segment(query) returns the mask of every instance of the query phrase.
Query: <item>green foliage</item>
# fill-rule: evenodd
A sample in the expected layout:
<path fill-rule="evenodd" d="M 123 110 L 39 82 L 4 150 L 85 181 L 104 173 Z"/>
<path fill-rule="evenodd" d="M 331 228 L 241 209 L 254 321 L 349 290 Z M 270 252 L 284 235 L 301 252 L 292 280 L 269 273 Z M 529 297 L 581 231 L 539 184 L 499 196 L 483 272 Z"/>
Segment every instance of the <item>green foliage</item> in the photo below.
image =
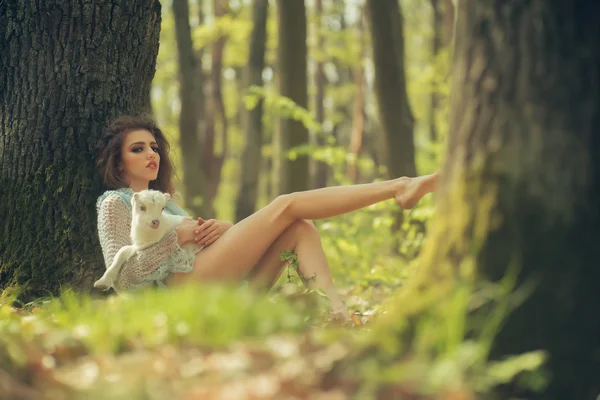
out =
<path fill-rule="evenodd" d="M 513 382 L 518 376 L 521 385 L 532 390 L 538 390 L 549 382 L 540 370 L 547 356 L 541 351 L 528 353 L 493 362 L 488 361 L 490 346 L 499 322 L 505 318 L 507 311 L 506 304 L 514 302 L 515 295 L 511 294 L 514 283 L 513 277 L 508 276 L 496 285 L 488 283 L 481 285 L 458 280 L 434 280 L 418 291 L 406 290 L 396 297 L 387 314 L 380 317 L 379 322 L 374 329 L 360 336 L 355 336 L 354 352 L 349 356 L 346 363 L 345 376 L 355 376 L 364 383 L 361 394 L 366 397 L 385 387 L 409 386 L 412 393 L 434 397 L 444 394 L 460 393 L 480 395 L 491 392 L 499 385 Z"/>
<path fill-rule="evenodd" d="M 322 128 L 318 122 L 314 118 L 310 111 L 298 105 L 291 99 L 277 94 L 272 91 L 268 91 L 261 87 L 253 86 L 248 89 L 245 99 L 246 108 L 250 110 L 255 108 L 260 99 L 264 99 L 264 108 L 271 110 L 279 117 L 285 119 L 292 119 L 301 122 L 308 130 L 321 130 Z"/>
<path fill-rule="evenodd" d="M 286 263 L 287 267 L 287 278 L 288 282 L 291 282 L 292 277 L 290 273 L 290 268 L 291 268 L 298 273 L 299 264 L 298 259 L 296 254 L 291 251 L 283 251 L 280 255 L 280 260 Z"/>
<path fill-rule="evenodd" d="M 300 278 L 302 282 L 306 287 L 310 287 L 310 283 L 316 279 L 316 273 L 312 276 L 308 278 L 304 275 L 300 269 L 299 270 L 300 265 L 296 254 L 291 251 L 285 250 L 280 255 L 280 260 L 286 263 L 287 267 L 287 282 L 290 283 L 292 282 L 292 276 L 290 273 L 290 268 L 296 272 Z M 321 291 L 317 289 L 318 293 L 326 297 L 326 295 Z"/>
<path fill-rule="evenodd" d="M 167 290 L 148 290 L 125 296 L 114 296 L 101 300 L 69 291 L 62 292 L 60 297 L 45 300 L 20 310 L 11 307 L 17 292 L 3 294 L 0 304 L 0 360 L 2 369 L 17 381 L 27 376 L 37 377 L 32 383 L 36 389 L 49 393 L 68 393 L 68 399 L 80 394 L 82 398 L 106 398 L 107 385 L 112 375 L 105 372 L 110 363 L 115 368 L 122 363 L 125 368 L 120 372 L 119 393 L 109 398 L 131 399 L 141 394 L 139 384 L 146 379 L 128 371 L 127 364 L 133 362 L 133 369 L 156 374 L 152 367 L 165 351 L 176 346 L 185 354 L 185 349 L 208 349 L 212 352 L 229 351 L 233 343 L 241 341 L 263 343 L 266 336 L 282 342 L 286 335 L 303 333 L 315 321 L 317 309 L 311 297 L 296 296 L 291 302 L 286 298 L 268 297 L 246 287 L 235 288 L 211 285 L 207 286 L 190 286 Z M 149 352 L 154 354 L 149 365 L 136 361 Z M 184 371 L 185 365 L 176 365 L 175 369 Z"/>
<path fill-rule="evenodd" d="M 215 285 L 205 286 L 190 286 L 178 289 L 146 291 L 129 296 L 112 297 L 107 301 L 95 301 L 88 297 L 67 292 L 45 305 L 41 318 L 51 318 L 54 326 L 60 330 L 66 330 L 83 341 L 93 351 L 116 352 L 135 343 L 147 348 L 167 343 L 204 345 L 219 347 L 244 337 L 261 337 L 277 332 L 297 332 L 303 329 L 307 321 L 302 313 L 285 302 L 273 303 L 269 297 L 257 293 L 246 287 L 234 288 Z"/>
<path fill-rule="evenodd" d="M 228 15 L 212 19 L 210 23 L 196 26 L 192 35 L 194 46 L 197 50 L 207 48 L 222 37 L 226 38 L 228 43 L 225 54 L 224 61 L 225 64 L 232 67 L 245 67 L 248 56 L 248 51 L 247 40 L 250 35 L 252 27 L 252 21 L 245 15 Z"/>

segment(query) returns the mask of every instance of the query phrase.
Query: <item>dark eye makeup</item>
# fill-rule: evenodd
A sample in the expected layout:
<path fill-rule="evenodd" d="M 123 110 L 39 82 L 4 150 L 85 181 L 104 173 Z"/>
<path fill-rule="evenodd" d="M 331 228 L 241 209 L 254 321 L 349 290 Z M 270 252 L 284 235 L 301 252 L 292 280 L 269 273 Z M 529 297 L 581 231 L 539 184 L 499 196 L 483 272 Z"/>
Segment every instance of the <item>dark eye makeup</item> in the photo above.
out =
<path fill-rule="evenodd" d="M 144 148 L 142 147 L 136 147 L 131 150 L 131 151 L 135 153 L 138 153 L 144 150 Z M 152 147 L 152 150 L 156 153 L 160 152 L 159 151 L 158 147 Z"/>

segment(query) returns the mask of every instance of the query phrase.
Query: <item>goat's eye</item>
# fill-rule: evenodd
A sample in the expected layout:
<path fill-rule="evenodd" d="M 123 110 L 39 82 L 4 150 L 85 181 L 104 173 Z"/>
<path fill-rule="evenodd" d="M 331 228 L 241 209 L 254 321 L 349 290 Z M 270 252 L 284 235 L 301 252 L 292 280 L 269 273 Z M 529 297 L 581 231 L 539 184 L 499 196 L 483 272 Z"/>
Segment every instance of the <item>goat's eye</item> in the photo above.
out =
<path fill-rule="evenodd" d="M 162 207 L 162 211 L 166 210 L 165 209 L 165 207 Z"/>
<path fill-rule="evenodd" d="M 146 207 L 145 206 L 141 206 L 140 209 L 142 211 L 146 211 Z"/>

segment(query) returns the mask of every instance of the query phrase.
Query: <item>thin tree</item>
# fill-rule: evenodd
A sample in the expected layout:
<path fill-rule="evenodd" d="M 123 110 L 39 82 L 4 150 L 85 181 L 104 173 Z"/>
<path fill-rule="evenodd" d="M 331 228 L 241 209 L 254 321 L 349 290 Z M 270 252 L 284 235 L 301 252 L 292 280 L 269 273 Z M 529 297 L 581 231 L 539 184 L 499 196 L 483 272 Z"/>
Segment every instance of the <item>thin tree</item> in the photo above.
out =
<path fill-rule="evenodd" d="M 207 110 L 204 127 L 202 134 L 203 144 L 202 163 L 206 178 L 206 194 L 207 202 L 212 205 L 213 201 L 217 194 L 221 180 L 221 171 L 229 150 L 228 133 L 228 120 L 225 110 L 222 87 L 223 57 L 228 36 L 223 32 L 211 46 L 211 64 L 210 81 L 208 85 L 207 104 Z M 213 9 L 215 20 L 225 16 L 229 13 L 228 0 L 213 0 Z M 221 151 L 217 151 L 217 140 L 220 135 Z M 207 217 L 215 216 L 212 210 Z"/>
<path fill-rule="evenodd" d="M 364 63 L 366 55 L 366 42 L 364 24 L 364 9 L 361 8 L 360 16 L 357 25 L 357 31 L 359 46 L 359 58 L 355 72 L 356 94 L 354 100 L 352 122 L 352 131 L 350 141 L 349 152 L 354 155 L 355 162 L 348 165 L 347 174 L 352 182 L 357 183 L 359 178 L 358 160 L 363 146 L 365 125 L 365 107 L 366 85 L 366 80 L 364 68 Z"/>
<path fill-rule="evenodd" d="M 263 109 L 263 101 L 261 97 L 253 110 L 244 110 L 244 117 L 243 124 L 246 135 L 246 141 L 242 157 L 242 168 L 240 189 L 237 197 L 236 220 L 240 221 L 255 211 L 258 194 L 259 177 L 261 162 L 261 150 L 263 142 L 262 125 Z M 268 0 L 254 0 L 252 14 L 253 28 L 250 40 L 250 47 L 248 64 L 245 71 L 246 90 L 252 86 L 263 87 L 262 75 L 265 63 L 266 40 L 267 32 Z"/>
<path fill-rule="evenodd" d="M 306 109 L 308 105 L 307 80 L 307 29 L 306 8 L 303 0 L 278 0 L 277 4 L 278 16 L 278 44 L 279 84 L 280 94 L 293 100 L 297 105 Z M 307 155 L 301 154 L 291 161 L 287 156 L 288 150 L 301 145 L 308 144 L 308 129 L 300 122 L 285 115 L 280 121 L 282 167 L 280 172 L 282 175 L 280 191 L 286 193 L 309 189 L 309 164 Z"/>
<path fill-rule="evenodd" d="M 157 0 L 100 0 L 89 3 L 72 0 L 56 0 L 43 2 L 0 1 L 0 147 L 0 288 L 19 284 L 31 295 L 45 295 L 58 292 L 64 284 L 89 290 L 104 268 L 97 237 L 95 205 L 102 188 L 95 164 L 95 147 L 109 120 L 121 114 L 137 114 L 144 109 L 155 69 L 161 18 L 161 6 Z"/>
<path fill-rule="evenodd" d="M 316 38 L 315 61 L 314 82 L 315 86 L 314 105 L 316 122 L 322 125 L 325 119 L 325 110 L 324 103 L 327 80 L 324 69 L 325 49 L 325 35 L 323 23 L 324 15 L 323 0 L 316 0 L 315 4 L 314 27 L 314 34 Z M 312 185 L 313 188 L 319 188 L 327 186 L 329 171 L 328 165 L 325 161 L 314 160 L 311 165 Z M 320 147 L 325 146 L 324 132 L 314 132 L 314 144 Z"/>
<path fill-rule="evenodd" d="M 194 51 L 190 23 L 190 16 L 188 0 L 173 0 L 173 14 L 175 22 L 175 26 L 178 55 L 179 79 L 179 96 L 181 103 L 179 119 L 180 146 L 183 170 L 184 197 L 185 205 L 194 215 L 208 217 L 211 213 L 211 204 L 206 195 L 206 174 L 202 164 L 202 157 L 204 144 L 200 137 L 201 119 L 204 114 L 203 83 L 202 63 L 201 52 L 198 56 Z"/>
<path fill-rule="evenodd" d="M 385 139 L 385 159 L 390 177 L 409 176 L 416 176 L 414 140 L 413 135 L 414 119 L 409 105 L 407 93 L 404 63 L 404 53 L 403 20 L 397 0 L 366 0 L 366 13 L 369 24 L 373 49 L 373 58 L 375 70 L 375 92 L 377 100 L 379 120 Z"/>
<path fill-rule="evenodd" d="M 432 25 L 433 29 L 432 44 L 432 58 L 434 66 L 437 64 L 437 59 L 442 47 L 443 27 L 443 21 L 442 0 L 430 0 L 432 12 Z M 432 86 L 428 118 L 429 128 L 429 137 L 430 141 L 435 143 L 438 137 L 436 122 L 436 111 L 438 107 L 439 100 L 439 96 L 435 87 Z"/>
<path fill-rule="evenodd" d="M 443 49 L 449 47 L 452 41 L 453 25 L 453 5 L 451 0 L 430 0 L 432 11 L 432 24 L 433 28 L 432 45 L 432 57 L 434 66 L 438 65 L 438 56 Z M 440 98 L 437 86 L 433 86 L 431 91 L 430 106 L 428 115 L 429 131 L 429 138 L 432 143 L 438 141 L 437 116 L 437 110 L 439 106 Z M 434 70 L 436 74 L 440 74 L 436 67 Z"/>

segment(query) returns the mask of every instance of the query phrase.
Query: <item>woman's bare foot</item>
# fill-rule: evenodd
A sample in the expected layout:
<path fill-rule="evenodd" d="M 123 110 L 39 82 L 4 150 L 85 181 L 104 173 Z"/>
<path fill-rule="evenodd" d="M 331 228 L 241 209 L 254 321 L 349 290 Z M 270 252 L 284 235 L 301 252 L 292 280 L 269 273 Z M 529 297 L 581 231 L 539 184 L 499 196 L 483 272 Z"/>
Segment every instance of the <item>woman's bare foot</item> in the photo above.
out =
<path fill-rule="evenodd" d="M 416 205 L 424 195 L 434 190 L 438 173 L 437 172 L 433 174 L 414 178 L 402 177 L 397 179 L 398 186 L 395 197 L 398 204 L 404 209 L 411 209 L 416 206 Z"/>

